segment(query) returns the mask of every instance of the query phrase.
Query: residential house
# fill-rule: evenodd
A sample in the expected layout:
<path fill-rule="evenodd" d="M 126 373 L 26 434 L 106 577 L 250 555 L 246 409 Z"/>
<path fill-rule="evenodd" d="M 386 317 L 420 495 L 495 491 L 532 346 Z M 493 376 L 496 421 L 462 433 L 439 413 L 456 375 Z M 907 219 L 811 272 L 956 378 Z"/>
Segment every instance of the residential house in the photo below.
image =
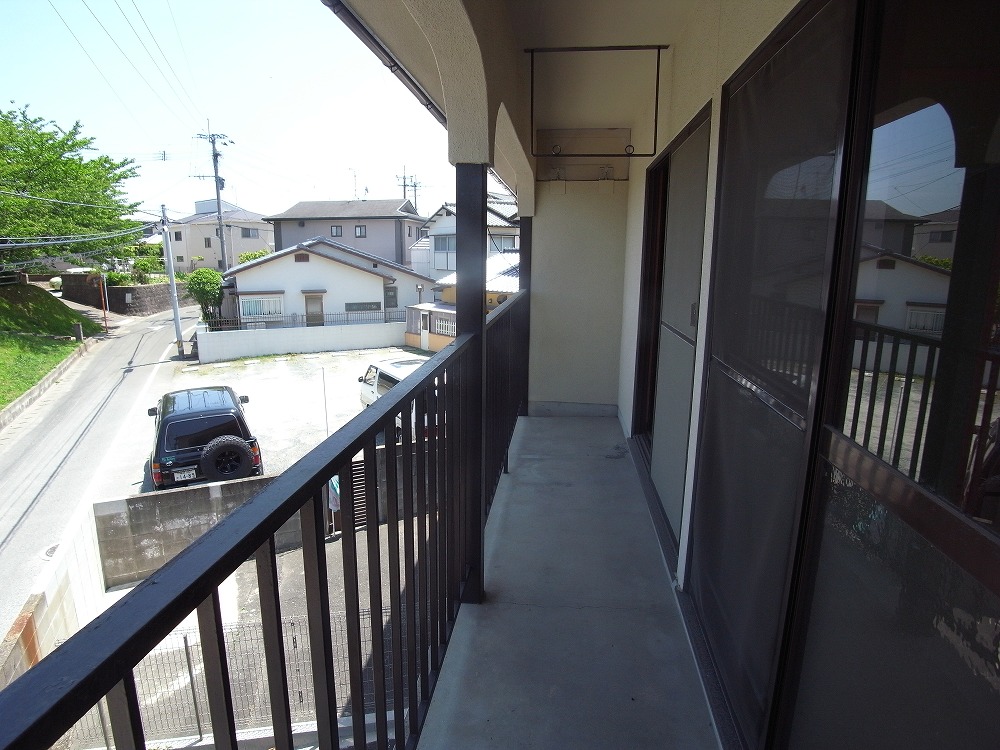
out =
<path fill-rule="evenodd" d="M 434 300 L 407 307 L 406 344 L 430 351 L 439 351 L 454 340 L 456 328 L 457 273 L 452 273 L 433 284 Z M 494 310 L 519 291 L 519 257 L 516 252 L 494 253 L 486 260 L 485 308 L 488 312 Z"/>
<path fill-rule="evenodd" d="M 448 130 L 449 157 L 456 166 L 457 341 L 196 543 L 127 599 L 0 693 L 0 748 L 51 745 L 74 718 L 109 692 L 115 733 L 142 736 L 131 669 L 183 616 L 197 608 L 208 647 L 216 734 L 236 745 L 218 618 L 218 582 L 255 553 L 269 643 L 268 676 L 276 746 L 292 747 L 281 639 L 272 534 L 301 508 L 311 620 L 319 745 L 339 745 L 325 577 L 321 491 L 335 471 L 344 496 L 353 480 L 340 468 L 413 407 L 429 428 L 384 449 L 402 460 L 404 513 L 388 522 L 389 574 L 379 577 L 380 534 L 344 535 L 353 685 L 375 674 L 372 702 L 351 690 L 353 745 L 452 747 L 986 748 L 999 746 L 1000 544 L 994 453 L 998 359 L 991 346 L 998 326 L 1000 179 L 1000 4 L 978 0 L 678 0 L 674 2 L 402 0 L 329 0 L 330 23 L 344 22 Z M 960 209 L 943 325 L 939 338 L 878 330 L 869 346 L 921 350 L 929 373 L 853 366 L 868 191 L 882 189 L 888 204 Z M 518 197 L 521 294 L 504 316 L 484 318 L 488 170 L 495 169 Z M 825 204 L 811 232 L 773 210 L 773 199 Z M 530 321 L 526 382 L 512 370 L 525 322 Z M 360 604 L 356 562 L 366 552 L 374 573 Z M 522 384 L 528 399 L 511 444 L 508 416 L 522 405 Z M 395 460 L 387 483 L 397 495 Z"/>
<path fill-rule="evenodd" d="M 943 331 L 951 274 L 947 269 L 926 263 L 905 255 L 876 250 L 865 246 L 858 267 L 853 316 L 854 320 L 926 335 L 940 335 Z"/>
<path fill-rule="evenodd" d="M 456 269 L 456 204 L 445 203 L 420 227 L 419 238 L 409 249 L 410 261 L 414 269 L 439 279 Z M 516 201 L 512 197 L 490 192 L 487 196 L 487 230 L 488 254 L 516 252 L 518 245 L 518 222 Z"/>
<path fill-rule="evenodd" d="M 434 281 L 396 263 L 324 237 L 317 237 L 237 266 L 225 273 L 223 316 L 261 327 L 281 327 L 295 320 L 307 325 L 349 324 L 353 313 L 357 319 L 373 319 L 372 313 L 402 322 L 404 308 L 421 301 L 424 288 L 429 289 Z"/>
<path fill-rule="evenodd" d="M 360 250 L 403 265 L 409 265 L 408 247 L 419 238 L 418 230 L 424 221 L 410 201 L 396 199 L 364 200 L 299 202 L 284 212 L 264 218 L 273 224 L 277 247 L 289 247 L 313 237 L 328 237 L 338 242 L 345 242 Z"/>
<path fill-rule="evenodd" d="M 954 257 L 956 237 L 956 232 L 959 222 L 959 208 L 954 208 L 922 216 L 923 223 L 914 229 L 911 254 L 915 257 L 926 255 L 941 259 L 950 259 Z"/>
<path fill-rule="evenodd" d="M 174 258 L 176 270 L 187 272 L 204 267 L 222 271 L 237 264 L 240 253 L 275 249 L 273 227 L 264 220 L 261 214 L 255 213 L 223 201 L 221 205 L 226 257 L 224 262 L 220 237 L 217 204 L 214 199 L 195 202 L 195 214 L 168 223 L 170 251 Z"/>

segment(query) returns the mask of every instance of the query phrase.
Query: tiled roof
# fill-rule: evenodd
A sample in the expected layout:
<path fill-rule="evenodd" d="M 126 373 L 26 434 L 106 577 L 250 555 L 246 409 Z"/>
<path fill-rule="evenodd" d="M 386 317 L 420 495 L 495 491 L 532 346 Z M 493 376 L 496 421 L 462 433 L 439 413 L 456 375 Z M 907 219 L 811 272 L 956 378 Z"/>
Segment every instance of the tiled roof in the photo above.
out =
<path fill-rule="evenodd" d="M 282 213 L 263 218 L 267 221 L 317 219 L 339 219 L 410 218 L 422 220 L 408 200 L 389 199 L 383 200 L 317 201 L 302 201 Z"/>
<path fill-rule="evenodd" d="M 488 227 L 515 228 L 519 226 L 516 202 L 491 200 L 487 200 L 487 223 Z M 457 215 L 456 203 L 445 203 L 430 217 L 424 223 L 424 227 L 435 222 L 441 212 L 449 212 Z"/>
<path fill-rule="evenodd" d="M 435 283 L 434 279 L 419 273 L 410 268 L 370 253 L 365 252 L 335 241 L 329 238 L 316 237 L 257 259 L 231 267 L 223 276 L 229 277 L 250 268 L 305 250 L 332 260 L 340 260 L 333 251 L 340 251 L 370 264 L 374 264 L 399 273 L 403 273 L 429 283 Z M 389 274 L 379 272 L 369 266 L 357 266 L 363 270 L 370 271 L 390 278 Z"/>
<path fill-rule="evenodd" d="M 239 221 L 246 222 L 261 222 L 264 218 L 262 214 L 257 213 L 243 209 L 236 209 L 222 212 L 223 221 L 235 222 Z M 217 212 L 208 212 L 204 213 L 193 214 L 183 218 L 169 222 L 169 225 L 180 224 L 187 224 L 200 223 L 204 221 L 217 221 Z"/>
<path fill-rule="evenodd" d="M 486 265 L 486 292 L 513 293 L 519 291 L 519 253 L 498 253 L 488 257 Z M 457 273 L 453 273 L 442 278 L 436 282 L 436 287 L 456 286 L 457 282 Z"/>

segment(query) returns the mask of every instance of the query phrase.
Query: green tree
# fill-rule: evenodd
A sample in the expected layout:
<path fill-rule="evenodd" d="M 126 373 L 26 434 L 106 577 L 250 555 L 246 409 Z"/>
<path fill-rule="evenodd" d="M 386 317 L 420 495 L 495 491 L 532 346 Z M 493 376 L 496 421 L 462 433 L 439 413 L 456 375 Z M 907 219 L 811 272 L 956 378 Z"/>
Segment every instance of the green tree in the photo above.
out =
<path fill-rule="evenodd" d="M 190 273 L 186 280 L 188 296 L 195 300 L 201 307 L 203 321 L 210 321 L 220 317 L 220 307 L 222 299 L 222 276 L 217 270 L 206 268 L 199 268 Z"/>
<path fill-rule="evenodd" d="M 51 121 L 29 116 L 27 106 L 18 110 L 0 111 L 0 239 L 0 258 L 3 262 L 24 261 L 67 254 L 84 254 L 102 261 L 101 250 L 113 257 L 121 246 L 134 244 L 140 234 L 127 232 L 142 225 L 125 217 L 139 205 L 127 202 L 120 184 L 137 173 L 130 159 L 119 161 L 95 153 L 93 138 L 83 136 L 79 121 L 66 131 Z M 123 235 L 101 240 L 57 244 L 40 247 L 21 247 L 27 238 L 115 235 Z"/>
<path fill-rule="evenodd" d="M 270 254 L 270 250 L 265 248 L 257 251 L 249 251 L 238 254 L 238 263 L 241 264 L 264 257 Z"/>
<path fill-rule="evenodd" d="M 928 255 L 920 255 L 915 259 L 921 262 L 949 270 L 952 270 L 953 264 L 952 259 L 944 258 L 940 258 L 936 256 Z"/>

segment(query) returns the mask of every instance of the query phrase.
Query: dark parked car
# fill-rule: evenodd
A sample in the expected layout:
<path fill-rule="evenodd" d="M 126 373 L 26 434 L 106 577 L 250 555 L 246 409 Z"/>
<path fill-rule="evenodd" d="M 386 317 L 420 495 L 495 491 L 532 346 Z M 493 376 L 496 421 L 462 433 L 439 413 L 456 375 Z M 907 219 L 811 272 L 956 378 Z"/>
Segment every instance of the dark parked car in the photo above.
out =
<path fill-rule="evenodd" d="M 154 489 L 183 485 L 196 481 L 214 481 L 236 479 L 263 474 L 264 469 L 258 443 L 247 425 L 242 404 L 249 402 L 246 396 L 237 397 L 229 386 L 214 386 L 173 391 L 162 396 L 157 407 L 149 408 L 148 415 L 156 416 L 155 441 L 149 462 Z"/>

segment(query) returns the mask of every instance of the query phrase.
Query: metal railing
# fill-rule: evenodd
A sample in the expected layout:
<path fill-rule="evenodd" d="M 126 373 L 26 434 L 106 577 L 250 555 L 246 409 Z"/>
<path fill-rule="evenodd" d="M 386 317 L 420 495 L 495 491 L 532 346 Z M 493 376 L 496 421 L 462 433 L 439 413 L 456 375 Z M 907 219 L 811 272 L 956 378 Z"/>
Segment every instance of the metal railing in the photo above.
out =
<path fill-rule="evenodd" d="M 216 331 L 275 329 L 320 326 L 339 326 L 382 323 L 406 322 L 406 308 L 396 308 L 386 310 L 315 314 L 269 315 L 245 316 L 238 318 L 218 318 L 205 323 L 209 330 Z"/>
<path fill-rule="evenodd" d="M 912 479 L 922 482 L 921 469 L 928 447 L 928 431 L 937 384 L 936 379 L 942 358 L 942 341 L 936 337 L 855 321 L 852 370 L 845 401 L 843 433 Z M 983 513 L 984 498 L 977 494 L 977 483 L 992 478 L 992 468 L 984 475 L 984 461 L 994 442 L 1000 391 L 1000 354 L 990 349 L 977 354 L 975 376 L 979 384 L 979 397 L 972 423 L 968 426 L 971 441 L 964 497 L 948 498 L 974 517 Z"/>
<path fill-rule="evenodd" d="M 467 354 L 475 350 L 473 336 L 463 335 L 321 444 L 0 693 L 0 750 L 49 747 L 61 740 L 81 718 L 105 699 L 110 736 L 117 748 L 145 747 L 145 717 L 155 710 L 133 671 L 189 614 L 197 613 L 204 695 L 200 715 L 216 749 L 238 747 L 233 657 L 222 621 L 219 586 L 246 561 L 253 559 L 260 610 L 254 626 L 261 633 L 263 657 L 253 659 L 265 673 L 255 698 L 264 708 L 275 749 L 290 750 L 293 744 L 292 675 L 281 611 L 274 533 L 298 512 L 300 519 L 309 670 L 308 687 L 314 707 L 313 727 L 319 747 L 340 747 L 343 715 L 350 718 L 345 744 L 360 747 L 413 747 L 417 741 L 457 613 L 472 559 L 482 542 L 482 520 L 475 510 L 484 499 L 476 496 L 464 474 L 473 458 L 464 448 L 470 431 L 484 429 L 481 414 L 489 414 L 488 466 L 502 466 L 512 426 L 526 393 L 526 378 L 516 365 L 526 366 L 526 333 L 516 322 L 528 299 L 520 297 L 492 315 L 484 346 L 492 361 L 507 362 L 497 373 L 487 372 L 487 404 L 463 387 L 463 374 L 478 366 Z M 326 485 L 338 474 L 343 524 L 343 607 L 332 605 L 326 556 Z M 367 518 L 359 531 L 354 518 L 355 481 L 350 465 L 359 452 L 365 460 L 363 484 Z M 331 609 L 343 609 L 347 650 L 334 648 Z M 412 422 L 417 429 L 402 429 L 399 443 L 379 439 Z M 347 694 L 335 671 L 347 662 Z M 377 454 L 384 454 L 384 481 L 380 481 Z M 379 501 L 388 519 L 379 526 Z"/>

